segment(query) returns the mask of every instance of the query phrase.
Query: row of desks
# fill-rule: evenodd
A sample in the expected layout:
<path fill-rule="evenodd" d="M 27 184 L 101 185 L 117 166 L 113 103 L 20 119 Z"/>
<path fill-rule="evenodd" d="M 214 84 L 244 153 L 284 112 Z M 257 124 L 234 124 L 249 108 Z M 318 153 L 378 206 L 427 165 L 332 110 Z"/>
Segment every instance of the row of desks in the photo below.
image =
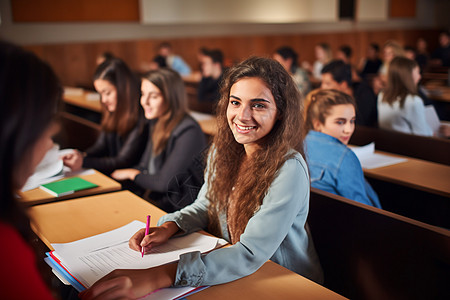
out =
<path fill-rule="evenodd" d="M 145 222 L 145 216 L 148 214 L 152 215 L 151 226 L 156 226 L 157 220 L 166 213 L 139 197 L 128 191 L 110 193 L 38 205 L 29 208 L 29 213 L 32 219 L 32 227 L 41 240 L 46 244 L 49 249 L 53 249 L 51 243 L 63 243 L 70 242 L 115 229 L 134 220 L 139 220 Z M 307 299 L 343 299 L 345 298 L 311 281 L 272 262 L 268 261 L 254 274 L 230 283 L 214 286 L 188 297 L 190 299 L 227 299 L 231 298 L 238 299 L 296 299 L 301 296 Z"/>

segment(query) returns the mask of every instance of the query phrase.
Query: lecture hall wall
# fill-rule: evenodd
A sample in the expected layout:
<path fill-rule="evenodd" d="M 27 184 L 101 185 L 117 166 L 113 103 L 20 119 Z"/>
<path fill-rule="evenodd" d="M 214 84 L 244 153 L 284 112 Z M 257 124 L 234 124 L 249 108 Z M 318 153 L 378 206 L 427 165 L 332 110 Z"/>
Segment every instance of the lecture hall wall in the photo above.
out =
<path fill-rule="evenodd" d="M 122 58 L 135 70 L 141 71 L 143 63 L 147 62 L 155 55 L 158 44 L 163 41 L 170 41 L 177 53 L 181 54 L 194 69 L 198 69 L 196 58 L 199 47 L 222 48 L 228 64 L 236 62 L 250 55 L 258 55 L 269 56 L 279 46 L 290 45 L 299 53 L 301 61 L 305 60 L 310 62 L 314 60 L 314 45 L 320 42 L 328 42 L 334 51 L 342 44 L 349 44 L 354 50 L 353 63 L 357 63 L 364 54 L 370 41 L 382 44 L 389 39 L 394 39 L 405 45 L 415 45 L 417 38 L 424 37 L 428 40 L 430 49 L 436 47 L 439 28 L 447 28 L 448 17 L 439 16 L 446 1 L 438 0 L 379 0 L 386 5 L 386 17 L 381 19 L 366 17 L 365 21 L 345 20 L 323 21 L 308 21 L 291 24 L 276 24 L 270 23 L 254 24 L 149 24 L 142 21 L 143 1 L 157 1 L 153 0 L 67 0 L 63 3 L 57 0 L 42 0 L 36 1 L 13 0 L 0 2 L 0 11 L 1 17 L 0 36 L 19 44 L 36 53 L 51 64 L 65 85 L 76 86 L 90 86 L 96 58 L 102 52 L 109 51 Z M 359 6 L 372 3 L 368 0 L 358 0 Z M 338 0 L 319 0 L 324 3 Z"/>

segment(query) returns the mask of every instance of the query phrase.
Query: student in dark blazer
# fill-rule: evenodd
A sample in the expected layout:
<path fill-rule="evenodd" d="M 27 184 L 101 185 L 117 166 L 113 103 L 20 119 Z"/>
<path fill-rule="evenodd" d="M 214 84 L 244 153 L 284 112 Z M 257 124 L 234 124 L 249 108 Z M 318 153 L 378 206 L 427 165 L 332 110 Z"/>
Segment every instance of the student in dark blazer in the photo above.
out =
<path fill-rule="evenodd" d="M 82 168 L 93 168 L 108 175 L 117 169 L 130 167 L 136 164 L 141 157 L 147 141 L 147 134 L 143 112 L 139 104 L 140 90 L 140 84 L 139 80 L 122 60 L 117 58 L 112 58 L 103 62 L 96 70 L 94 77 L 94 87 L 101 96 L 101 102 L 103 107 L 102 130 L 100 135 L 95 144 L 90 147 L 85 153 L 76 150 L 64 156 L 63 155 L 63 163 L 74 171 Z"/>
<path fill-rule="evenodd" d="M 149 198 L 164 210 L 170 212 L 179 209 L 169 199 L 167 195 L 169 182 L 173 177 L 187 169 L 192 159 L 206 147 L 206 138 L 199 125 L 187 112 L 187 97 L 183 81 L 178 73 L 169 69 L 161 69 L 147 73 L 142 80 L 141 89 L 142 93 L 141 104 L 144 110 L 145 117 L 148 121 L 149 136 L 147 145 L 139 163 L 133 168 L 116 170 L 111 176 L 117 180 L 124 181 L 125 186 L 138 194 L 143 194 L 145 190 L 150 191 Z M 130 180 L 131 184 L 125 181 Z"/>

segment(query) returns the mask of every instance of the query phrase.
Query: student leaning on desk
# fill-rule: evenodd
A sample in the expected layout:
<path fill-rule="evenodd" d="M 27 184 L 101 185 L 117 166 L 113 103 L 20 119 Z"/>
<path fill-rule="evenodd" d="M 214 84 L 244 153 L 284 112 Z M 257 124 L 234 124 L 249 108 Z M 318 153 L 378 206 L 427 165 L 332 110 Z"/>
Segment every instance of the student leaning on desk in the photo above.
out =
<path fill-rule="evenodd" d="M 0 298 L 5 299 L 53 299 L 52 294 L 43 281 L 36 265 L 36 261 L 31 242 L 33 236 L 30 226 L 30 221 L 22 206 L 16 201 L 15 192 L 20 190 L 48 150 L 53 146 L 52 135 L 56 133 L 57 129 L 55 118 L 62 93 L 62 89 L 54 73 L 48 65 L 43 62 L 34 55 L 8 43 L 0 41 L 0 168 L 1 172 L 0 189 L 0 237 L 2 241 L 0 252 L 2 259 L 0 277 Z"/>
<path fill-rule="evenodd" d="M 140 81 L 122 60 L 117 58 L 111 58 L 106 60 L 97 67 L 94 76 L 94 87 L 101 96 L 101 102 L 103 107 L 102 124 L 102 130 L 98 139 L 84 154 L 77 150 L 63 156 L 63 163 L 75 172 L 81 168 L 93 168 L 108 175 L 117 169 L 126 168 L 130 167 L 138 163 L 146 145 L 148 134 L 142 109 L 139 104 L 140 90 Z"/>
<path fill-rule="evenodd" d="M 229 241 L 233 245 L 202 255 L 198 252 L 186 253 L 180 256 L 179 262 L 154 268 L 139 270 L 116 270 L 106 276 L 80 295 L 83 299 L 112 296 L 139 297 L 159 288 L 171 286 L 190 286 L 213 285 L 229 282 L 251 274 L 260 268 L 269 259 L 312 280 L 322 282 L 322 272 L 306 222 L 309 208 L 309 176 L 303 153 L 301 97 L 291 77 L 280 64 L 271 59 L 259 58 L 250 58 L 229 70 L 224 82 L 221 98 L 218 105 L 218 131 L 209 154 L 206 180 L 195 202 L 182 210 L 162 217 L 159 221 L 160 226 L 150 228 L 150 234 L 145 236 L 145 229 L 138 231 L 130 240 L 130 247 L 139 252 L 142 245 L 147 251 L 157 244 L 163 243 L 173 235 L 207 229 Z"/>

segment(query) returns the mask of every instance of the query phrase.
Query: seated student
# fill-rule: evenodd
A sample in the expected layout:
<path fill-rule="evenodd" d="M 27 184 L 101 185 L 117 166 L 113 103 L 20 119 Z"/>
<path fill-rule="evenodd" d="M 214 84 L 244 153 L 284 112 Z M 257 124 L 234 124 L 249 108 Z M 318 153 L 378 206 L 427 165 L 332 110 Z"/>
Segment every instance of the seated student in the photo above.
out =
<path fill-rule="evenodd" d="M 66 155 L 62 158 L 65 165 L 69 167 L 74 171 L 84 168 L 93 168 L 108 175 L 117 169 L 130 167 L 136 164 L 139 160 L 145 147 L 147 140 L 145 121 L 142 109 L 139 104 L 140 84 L 139 80 L 134 76 L 132 72 L 123 61 L 117 58 L 113 58 L 105 61 L 96 70 L 94 77 L 94 87 L 101 96 L 101 101 L 103 108 L 102 131 L 96 143 L 92 146 L 84 153 L 77 150 L 71 153 Z"/>
<path fill-rule="evenodd" d="M 201 64 L 202 78 L 198 86 L 198 101 L 201 102 L 217 103 L 220 97 L 220 84 L 222 80 L 223 76 L 223 54 L 221 50 L 217 49 L 209 50 L 203 52 L 203 56 L 201 58 Z"/>
<path fill-rule="evenodd" d="M 22 204 L 18 203 L 16 194 L 23 186 L 45 154 L 53 146 L 52 135 L 57 133 L 56 117 L 57 108 L 61 100 L 62 88 L 56 76 L 49 66 L 33 54 L 6 42 L 0 41 L 0 142 L 2 146 L 0 152 L 0 169 L 1 173 L 0 188 L 0 235 L 2 242 L 0 249 L 0 254 L 2 258 L 0 277 L 0 291 L 2 299 L 53 299 L 52 294 L 44 282 L 38 269 L 34 249 L 36 245 L 33 241 L 35 237 L 30 227 L 30 220 Z"/>
<path fill-rule="evenodd" d="M 432 54 L 432 58 L 431 63 L 433 66 L 437 66 L 450 67 L 450 32 L 448 31 L 442 31 L 439 35 L 439 47 L 435 49 Z"/>
<path fill-rule="evenodd" d="M 366 57 L 361 59 L 360 63 L 358 68 L 360 77 L 364 80 L 369 81 L 377 74 L 382 64 L 382 62 L 380 58 L 379 57 L 379 48 L 378 44 L 374 43 L 371 43 L 368 48 Z"/>
<path fill-rule="evenodd" d="M 306 222 L 309 209 L 309 182 L 308 169 L 303 157 L 303 145 L 301 103 L 301 96 L 291 77 L 280 64 L 270 59 L 253 57 L 231 68 L 224 82 L 224 90 L 218 106 L 218 133 L 215 137 L 209 156 L 206 180 L 196 201 L 189 206 L 175 213 L 164 216 L 159 221 L 160 226 L 149 229 L 151 233 L 145 237 L 145 231 L 140 230 L 130 240 L 130 247 L 139 252 L 143 246 L 147 251 L 157 244 L 163 243 L 176 233 L 188 233 L 208 228 L 212 232 L 228 240 L 232 245 L 203 254 L 192 252 L 181 255 L 179 262 L 142 270 L 115 270 L 80 295 L 82 299 L 91 299 L 101 291 L 106 295 L 111 293 L 139 297 L 159 288 L 173 286 L 194 286 L 222 284 L 247 276 L 256 271 L 269 259 L 316 282 L 322 282 L 322 272 Z"/>
<path fill-rule="evenodd" d="M 377 101 L 376 97 L 373 91 L 366 82 L 358 82 L 352 83 L 351 67 L 340 60 L 335 60 L 325 65 L 322 71 L 322 76 L 321 89 L 335 89 L 345 93 L 353 97 L 356 101 L 356 115 L 357 113 L 356 124 L 361 125 L 375 127 L 377 126 L 377 109 L 376 105 Z"/>
<path fill-rule="evenodd" d="M 302 68 L 298 66 L 298 55 L 291 47 L 285 46 L 277 49 L 273 55 L 273 59 L 277 61 L 290 73 L 298 87 L 302 95 L 307 95 L 310 90 L 310 84 L 309 77 L 307 71 Z"/>
<path fill-rule="evenodd" d="M 353 66 L 351 62 L 351 58 L 353 54 L 353 52 L 352 48 L 348 45 L 343 45 L 339 47 L 335 57 L 337 60 L 341 60 L 346 64 L 347 64 L 351 67 L 351 71 L 352 77 L 351 76 L 352 82 L 357 82 L 361 81 L 361 79 L 358 74 L 355 66 Z"/>
<path fill-rule="evenodd" d="M 168 199 L 167 194 L 169 181 L 177 174 L 184 171 L 188 166 L 192 158 L 203 150 L 206 146 L 206 138 L 199 125 L 187 112 L 187 97 L 183 81 L 178 73 L 170 69 L 160 69 L 149 73 L 143 77 L 141 87 L 142 94 L 141 99 L 141 104 L 144 110 L 145 116 L 148 121 L 149 137 L 147 145 L 139 163 L 132 168 L 115 170 L 111 175 L 114 179 L 122 181 L 131 180 L 131 184 L 125 181 L 125 186 L 130 185 L 130 189 L 138 194 L 143 194 L 145 190 L 151 191 L 149 198 L 164 210 L 170 212 L 176 209 Z"/>
<path fill-rule="evenodd" d="M 160 44 L 158 52 L 161 56 L 165 58 L 167 66 L 176 71 L 182 76 L 189 76 L 191 73 L 191 69 L 189 65 L 185 62 L 181 56 L 174 54 L 171 43 L 166 42 L 164 42 Z"/>
<path fill-rule="evenodd" d="M 352 150 L 347 145 L 355 129 L 355 102 L 351 96 L 336 90 L 321 90 L 311 96 L 311 101 L 307 104 L 305 126 L 307 134 L 305 142 L 308 166 L 311 173 L 311 186 L 369 205 L 379 208 L 382 208 L 377 195 L 365 179 L 360 162 Z"/>
<path fill-rule="evenodd" d="M 326 43 L 320 43 L 316 45 L 314 50 L 316 59 L 313 64 L 312 66 L 307 62 L 303 62 L 303 67 L 309 71 L 312 75 L 312 80 L 316 81 L 320 81 L 321 79 L 321 72 L 324 65 L 328 63 L 332 60 L 332 54 L 330 45 Z"/>
<path fill-rule="evenodd" d="M 417 85 L 421 78 L 420 71 L 418 64 L 414 61 L 404 57 L 396 57 L 390 63 L 386 88 L 378 96 L 378 120 L 380 128 L 389 129 L 412 134 L 428 136 L 432 136 L 433 132 L 426 120 L 425 115 L 425 109 L 423 100 L 418 96 L 417 89 Z"/>

